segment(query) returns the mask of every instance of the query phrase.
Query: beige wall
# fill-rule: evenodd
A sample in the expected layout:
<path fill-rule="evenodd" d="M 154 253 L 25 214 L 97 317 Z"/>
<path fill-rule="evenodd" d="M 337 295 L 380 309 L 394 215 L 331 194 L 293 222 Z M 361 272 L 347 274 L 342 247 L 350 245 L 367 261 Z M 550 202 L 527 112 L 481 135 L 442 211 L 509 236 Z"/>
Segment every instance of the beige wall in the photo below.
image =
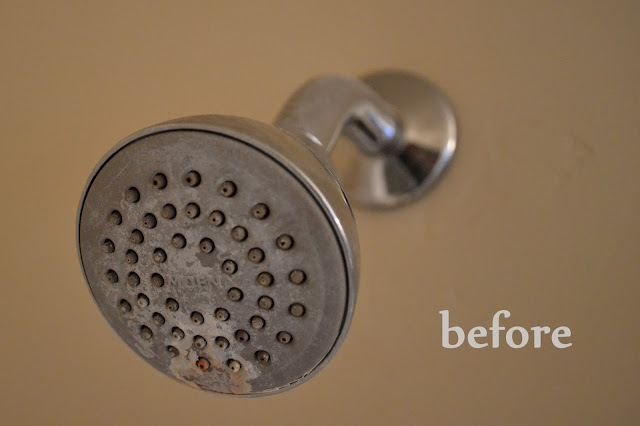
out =
<path fill-rule="evenodd" d="M 0 319 L 3 335 L 0 353 L 0 423 L 168 424 L 386 424 L 499 423 L 622 424 L 639 423 L 638 307 L 640 292 L 640 119 L 640 3 L 631 1 L 497 2 L 324 1 L 320 2 L 191 2 L 5 1 L 0 4 L 0 100 L 2 221 Z M 447 176 L 427 198 L 408 208 L 386 213 L 356 210 L 362 245 L 362 282 L 355 320 L 343 350 L 319 376 L 293 391 L 269 398 L 245 400 L 212 396 L 181 386 L 152 369 L 122 344 L 95 307 L 76 261 L 74 234 L 76 208 L 85 179 L 101 156 L 122 137 L 144 126 L 179 116 L 209 112 L 247 116 L 269 122 L 291 90 L 308 78 L 323 71 L 356 74 L 390 66 L 427 75 L 448 94 L 457 111 L 460 125 L 459 153 Z M 507 325 L 568 325 L 573 332 L 571 348 L 442 349 L 439 310 L 450 309 L 453 323 L 466 327 L 486 325 L 499 307 L 513 312 Z"/>

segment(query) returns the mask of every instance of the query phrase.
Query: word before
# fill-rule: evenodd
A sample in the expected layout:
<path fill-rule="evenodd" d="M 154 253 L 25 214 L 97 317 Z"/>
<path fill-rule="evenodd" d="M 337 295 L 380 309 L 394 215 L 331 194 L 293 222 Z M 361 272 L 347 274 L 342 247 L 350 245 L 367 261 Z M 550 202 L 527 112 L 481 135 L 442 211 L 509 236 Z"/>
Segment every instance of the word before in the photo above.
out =
<path fill-rule="evenodd" d="M 491 332 L 492 348 L 498 348 L 500 345 L 501 330 L 506 330 L 505 338 L 507 345 L 512 348 L 519 349 L 525 347 L 529 341 L 529 333 L 527 329 L 519 326 L 515 326 L 508 329 L 500 325 L 500 315 L 509 318 L 512 314 L 507 310 L 500 310 L 493 315 L 492 326 L 488 328 Z M 571 346 L 573 343 L 565 342 L 561 342 L 560 338 L 567 338 L 571 336 L 571 331 L 569 327 L 563 326 L 557 328 L 551 332 L 551 328 L 547 326 L 535 326 L 531 328 L 533 335 L 534 348 L 540 348 L 542 345 L 542 335 L 551 333 L 551 340 L 552 344 L 557 348 L 563 349 Z M 449 326 L 449 310 L 438 311 L 442 316 L 442 346 L 445 348 L 456 348 L 461 346 L 465 340 L 465 332 L 460 326 Z M 481 326 L 477 326 L 470 329 L 467 336 L 467 341 L 472 348 L 480 348 L 487 347 L 489 343 L 478 341 L 488 336 L 487 328 Z M 457 339 L 456 343 L 450 343 L 450 335 L 452 331 L 457 335 Z M 514 336 L 517 332 L 519 336 L 519 343 L 515 343 Z"/>

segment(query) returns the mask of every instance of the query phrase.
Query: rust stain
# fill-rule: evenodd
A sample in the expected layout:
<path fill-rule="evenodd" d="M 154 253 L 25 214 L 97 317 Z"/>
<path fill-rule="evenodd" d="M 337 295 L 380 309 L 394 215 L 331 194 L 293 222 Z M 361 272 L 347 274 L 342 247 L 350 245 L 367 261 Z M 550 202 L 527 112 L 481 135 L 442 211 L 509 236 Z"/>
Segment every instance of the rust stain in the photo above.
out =
<path fill-rule="evenodd" d="M 207 371 L 210 367 L 210 362 L 205 358 L 200 357 L 196 364 L 200 370 L 205 371 Z"/>
<path fill-rule="evenodd" d="M 208 390 L 221 393 L 240 394 L 247 394 L 251 392 L 251 388 L 246 379 L 246 371 L 243 369 L 235 373 L 229 371 L 227 367 L 214 359 L 210 360 L 202 357 L 195 359 L 191 359 L 187 356 L 172 359 L 170 367 L 171 373 L 179 380 L 195 388 Z"/>

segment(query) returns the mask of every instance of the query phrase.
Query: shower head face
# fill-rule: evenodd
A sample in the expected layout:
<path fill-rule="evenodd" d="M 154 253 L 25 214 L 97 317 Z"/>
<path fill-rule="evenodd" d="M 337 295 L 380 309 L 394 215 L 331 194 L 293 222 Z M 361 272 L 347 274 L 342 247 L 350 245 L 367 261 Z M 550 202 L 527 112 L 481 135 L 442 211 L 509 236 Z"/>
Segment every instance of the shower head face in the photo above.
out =
<path fill-rule="evenodd" d="M 189 385 L 214 392 L 241 395 L 260 395 L 284 390 L 309 378 L 334 354 L 350 321 L 354 294 L 350 294 L 353 264 L 341 241 L 337 225 L 312 189 L 287 167 L 254 145 L 225 134 L 195 129 L 178 129 L 148 132 L 120 146 L 103 161 L 88 184 L 80 209 L 78 228 L 79 253 L 87 282 L 100 310 L 121 338 L 139 355 L 158 370 Z"/>

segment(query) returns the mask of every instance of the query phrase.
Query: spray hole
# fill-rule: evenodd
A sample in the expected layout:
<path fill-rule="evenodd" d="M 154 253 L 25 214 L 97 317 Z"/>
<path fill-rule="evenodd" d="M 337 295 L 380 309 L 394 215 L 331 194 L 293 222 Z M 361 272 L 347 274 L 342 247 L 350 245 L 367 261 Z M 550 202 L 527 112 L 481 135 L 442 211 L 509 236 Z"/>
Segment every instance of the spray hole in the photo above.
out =
<path fill-rule="evenodd" d="M 238 288 L 234 287 L 229 290 L 227 294 L 229 299 L 232 301 L 237 302 L 241 301 L 243 297 L 243 292 Z"/>
<path fill-rule="evenodd" d="M 126 201 L 130 203 L 137 203 L 140 199 L 140 193 L 137 188 L 134 187 L 130 187 L 125 191 L 124 196 L 125 201 Z"/>
<path fill-rule="evenodd" d="M 134 272 L 132 272 L 128 274 L 127 280 L 127 284 L 131 287 L 135 287 L 139 285 L 140 283 L 140 278 L 138 274 Z"/>
<path fill-rule="evenodd" d="M 190 317 L 193 324 L 199 325 L 203 323 L 204 322 L 204 318 L 202 314 L 198 312 L 193 312 Z"/>
<path fill-rule="evenodd" d="M 306 308 L 301 304 L 299 303 L 295 303 L 289 306 L 289 312 L 292 316 L 296 317 L 300 317 L 304 315 L 306 311 Z"/>
<path fill-rule="evenodd" d="M 170 220 L 175 218 L 177 213 L 175 206 L 171 204 L 165 204 L 161 210 L 161 216 L 165 219 Z"/>
<path fill-rule="evenodd" d="M 256 280 L 259 285 L 267 287 L 268 286 L 272 285 L 274 281 L 273 275 L 268 272 L 262 272 L 257 276 Z"/>
<path fill-rule="evenodd" d="M 289 235 L 284 234 L 280 236 L 279 236 L 276 241 L 276 246 L 281 249 L 284 250 L 288 250 L 292 248 L 294 244 L 294 242 L 293 238 Z"/>
<path fill-rule="evenodd" d="M 229 313 L 226 309 L 222 308 L 217 308 L 214 314 L 217 320 L 222 321 L 226 321 L 230 318 L 230 314 Z"/>
<path fill-rule="evenodd" d="M 231 234 L 232 239 L 239 242 L 245 241 L 247 239 L 248 235 L 247 229 L 241 226 L 237 226 L 232 229 Z"/>
<path fill-rule="evenodd" d="M 196 171 L 193 171 L 193 170 L 184 175 L 183 182 L 188 186 L 190 187 L 194 187 L 198 186 L 201 182 L 201 178 L 200 174 Z"/>
<path fill-rule="evenodd" d="M 163 315 L 157 312 L 155 312 L 152 316 L 153 323 L 157 326 L 161 326 L 164 325 L 165 321 L 165 319 Z"/>
<path fill-rule="evenodd" d="M 230 275 L 234 274 L 237 270 L 237 264 L 232 260 L 228 259 L 223 262 L 223 263 L 221 267 L 223 272 L 228 275 Z"/>
<path fill-rule="evenodd" d="M 153 287 L 159 288 L 163 286 L 164 286 L 165 281 L 163 277 L 159 274 L 158 273 L 154 273 L 151 277 L 151 283 Z"/>
<path fill-rule="evenodd" d="M 205 338 L 199 335 L 198 335 L 194 337 L 194 346 L 199 349 L 202 349 L 206 347 L 207 346 L 207 342 Z"/>
<path fill-rule="evenodd" d="M 251 210 L 251 213 L 253 217 L 257 219 L 262 220 L 268 217 L 269 213 L 269 208 L 266 204 L 262 203 L 258 203 L 260 204 L 256 204 Z"/>
<path fill-rule="evenodd" d="M 121 213 L 117 210 L 114 210 L 109 214 L 108 219 L 108 223 L 112 225 L 120 225 L 122 222 L 122 217 Z"/>
<path fill-rule="evenodd" d="M 235 195 L 237 191 L 237 188 L 235 184 L 231 181 L 227 181 L 223 183 L 222 183 L 219 189 L 221 195 L 225 197 L 231 197 Z"/>
<path fill-rule="evenodd" d="M 235 338 L 239 341 L 243 343 L 245 343 L 249 341 L 250 340 L 250 336 L 249 333 L 244 330 L 237 330 L 235 333 Z"/>
<path fill-rule="evenodd" d="M 119 309 L 122 313 L 126 313 L 130 312 L 132 308 L 130 304 L 127 300 L 123 299 L 119 301 Z"/>
<path fill-rule="evenodd" d="M 141 308 L 145 308 L 149 305 L 149 301 L 148 297 L 144 294 L 143 295 L 142 293 L 137 296 L 137 305 Z"/>
<path fill-rule="evenodd" d="M 293 338 L 291 334 L 285 331 L 282 331 L 277 334 L 277 339 L 280 343 L 285 344 L 289 344 L 292 340 Z"/>
<path fill-rule="evenodd" d="M 264 319 L 262 317 L 258 316 L 254 316 L 250 319 L 250 323 L 251 327 L 257 330 L 264 328 L 266 324 Z"/>
<path fill-rule="evenodd" d="M 273 308 L 274 302 L 272 298 L 268 296 L 261 296 L 258 300 L 258 306 L 262 309 L 266 310 L 270 310 Z"/>
<path fill-rule="evenodd" d="M 181 249 L 185 247 L 186 245 L 186 238 L 181 234 L 175 234 L 172 238 L 171 243 L 173 247 L 177 249 Z"/>
<path fill-rule="evenodd" d="M 206 253 L 210 253 L 214 250 L 215 246 L 213 241 L 209 238 L 205 238 L 200 241 L 199 245 L 201 252 Z"/>
<path fill-rule="evenodd" d="M 227 365 L 232 372 L 237 372 L 242 368 L 241 363 L 235 360 L 231 359 L 227 361 Z"/>
<path fill-rule="evenodd" d="M 163 263 L 167 260 L 167 256 L 166 252 L 162 249 L 157 247 L 154 251 L 153 256 L 153 260 L 157 263 Z"/>
<path fill-rule="evenodd" d="M 109 269 L 105 274 L 106 280 L 112 284 L 113 284 L 117 283 L 119 280 L 119 278 L 117 274 L 114 270 Z"/>
<path fill-rule="evenodd" d="M 164 189 L 167 185 L 167 179 L 165 175 L 161 173 L 157 173 L 152 179 L 152 186 L 156 189 Z"/>
<path fill-rule="evenodd" d="M 198 205 L 195 203 L 190 203 L 185 207 L 184 212 L 187 217 L 191 219 L 194 219 L 198 217 L 200 213 L 200 209 Z"/>
<path fill-rule="evenodd" d="M 171 312 L 175 312 L 178 311 L 179 307 L 179 306 L 178 302 L 174 299 L 172 298 L 168 298 L 167 300 L 166 298 L 165 305 L 166 309 Z"/>
<path fill-rule="evenodd" d="M 185 336 L 185 335 L 184 331 L 177 327 L 173 327 L 175 328 L 172 328 L 172 337 L 177 340 L 180 340 L 184 338 Z"/>
<path fill-rule="evenodd" d="M 153 334 L 152 330 L 147 326 L 146 325 L 142 325 L 140 329 L 140 334 L 142 338 L 146 340 L 150 340 L 152 338 Z"/>
<path fill-rule="evenodd" d="M 176 347 L 172 346 L 167 346 L 167 351 L 170 357 L 174 358 L 178 356 L 179 355 L 179 351 Z"/>
<path fill-rule="evenodd" d="M 209 221 L 212 225 L 217 226 L 221 226 L 225 221 L 225 217 L 224 213 L 218 210 L 216 210 L 211 213 L 209 217 Z"/>
<path fill-rule="evenodd" d="M 148 229 L 152 229 L 156 227 L 157 223 L 157 219 L 156 218 L 153 214 L 149 213 L 147 213 L 144 217 L 142 223 L 144 227 Z"/>
<path fill-rule="evenodd" d="M 129 237 L 129 241 L 133 244 L 141 244 L 144 240 L 144 236 L 140 230 L 136 229 L 134 229 L 131 233 Z"/>
<path fill-rule="evenodd" d="M 218 347 L 222 349 L 226 349 L 229 345 L 229 341 L 224 337 L 220 336 L 215 338 L 215 343 Z"/>
<path fill-rule="evenodd" d="M 101 244 L 101 248 L 104 253 L 113 253 L 115 250 L 115 245 L 112 240 L 108 239 L 105 239 Z"/>
<path fill-rule="evenodd" d="M 136 252 L 132 250 L 128 250 L 125 255 L 125 261 L 128 265 L 132 265 L 137 263 L 138 261 L 138 256 Z"/>
<path fill-rule="evenodd" d="M 196 363 L 197 367 L 201 370 L 203 371 L 207 371 L 209 369 L 210 365 L 210 364 L 209 360 L 203 357 L 200 357 Z"/>
<path fill-rule="evenodd" d="M 289 277 L 290 282 L 296 284 L 301 284 L 305 282 L 307 277 L 305 272 L 297 269 L 290 272 Z"/>
<path fill-rule="evenodd" d="M 248 260 L 249 260 L 254 263 L 261 263 L 264 259 L 265 258 L 265 254 L 263 250 L 257 247 L 255 248 L 250 249 L 247 255 Z"/>
<path fill-rule="evenodd" d="M 255 357 L 257 361 L 261 363 L 265 363 L 269 362 L 270 358 L 270 354 L 267 352 L 263 350 L 260 350 L 255 353 Z"/>

